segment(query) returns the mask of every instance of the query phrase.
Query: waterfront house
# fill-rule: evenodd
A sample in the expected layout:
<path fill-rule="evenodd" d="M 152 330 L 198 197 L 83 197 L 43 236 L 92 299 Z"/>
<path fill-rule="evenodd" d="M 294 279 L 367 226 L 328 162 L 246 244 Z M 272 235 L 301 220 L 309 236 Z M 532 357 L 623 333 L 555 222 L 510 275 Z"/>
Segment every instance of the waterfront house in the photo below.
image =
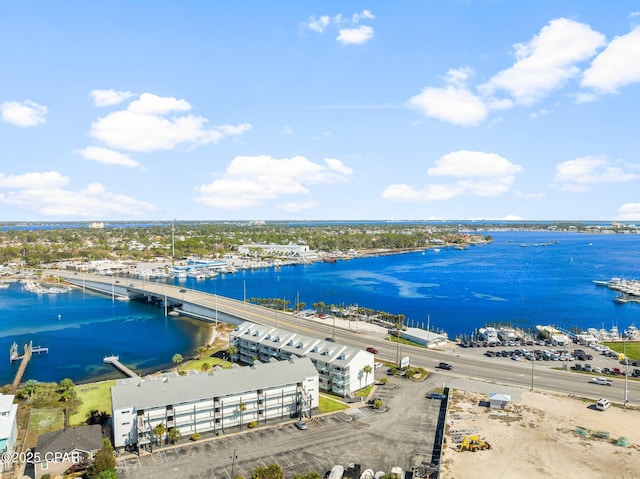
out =
<path fill-rule="evenodd" d="M 272 359 L 283 360 L 295 357 L 309 357 L 319 374 L 319 386 L 322 390 L 345 396 L 372 384 L 374 380 L 373 375 L 364 373 L 364 367 L 368 365 L 373 370 L 375 355 L 362 349 L 295 333 L 282 329 L 252 323 L 247 321 L 241 324 L 231 333 L 229 338 L 230 344 L 236 348 L 237 352 L 232 355 L 232 360 L 245 364 L 251 364 L 256 361 L 266 362 Z"/>
<path fill-rule="evenodd" d="M 8 453 L 11 454 L 14 450 L 18 434 L 17 423 L 17 413 L 18 405 L 14 403 L 14 395 L 10 395 L 0 394 L 0 454 Z M 13 461 L 3 461 L 0 465 L 0 471 L 3 472 L 10 470 L 13 465 Z"/>
<path fill-rule="evenodd" d="M 183 376 L 170 374 L 160 377 L 134 378 L 121 380 L 111 388 L 112 397 L 114 446 L 118 448 L 136 446 L 152 448 L 155 441 L 164 443 L 163 438 L 155 437 L 154 429 L 160 424 L 164 424 L 166 430 L 177 429 L 183 437 L 190 437 L 194 434 L 215 433 L 240 429 L 250 424 L 261 424 L 271 420 L 282 420 L 311 415 L 311 411 L 318 406 L 318 374 L 309 358 L 293 358 L 288 361 L 272 361 L 264 364 L 256 363 L 250 367 L 218 368 L 210 373 L 194 373 Z"/>
<path fill-rule="evenodd" d="M 93 460 L 97 452 L 102 446 L 102 427 L 98 425 L 91 425 L 67 428 L 43 434 L 38 437 L 34 455 L 41 460 L 35 464 L 35 479 L 40 479 L 43 475 L 48 474 L 52 477 L 60 476 L 73 465 L 86 464 Z"/>

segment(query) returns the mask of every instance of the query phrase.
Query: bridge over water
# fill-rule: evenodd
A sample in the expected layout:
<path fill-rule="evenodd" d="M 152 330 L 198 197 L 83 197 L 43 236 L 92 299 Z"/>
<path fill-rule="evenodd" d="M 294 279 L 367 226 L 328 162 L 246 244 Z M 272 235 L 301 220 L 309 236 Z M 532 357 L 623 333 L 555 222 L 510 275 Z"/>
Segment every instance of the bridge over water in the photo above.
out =
<path fill-rule="evenodd" d="M 172 310 L 182 315 L 214 323 L 221 321 L 226 323 L 237 324 L 247 321 L 270 326 L 285 327 L 292 317 L 271 309 L 222 296 L 158 282 L 123 277 L 103 276 L 63 270 L 51 270 L 46 273 L 58 277 L 82 289 L 96 292 L 111 296 L 113 300 L 134 300 L 161 306 L 168 315 Z"/>

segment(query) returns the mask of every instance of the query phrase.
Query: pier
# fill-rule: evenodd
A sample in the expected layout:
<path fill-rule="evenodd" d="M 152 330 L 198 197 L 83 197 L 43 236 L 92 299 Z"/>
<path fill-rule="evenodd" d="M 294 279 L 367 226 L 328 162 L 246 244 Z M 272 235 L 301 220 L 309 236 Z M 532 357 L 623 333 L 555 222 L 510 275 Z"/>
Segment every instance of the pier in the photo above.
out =
<path fill-rule="evenodd" d="M 15 394 L 17 388 L 21 381 L 29 361 L 33 353 L 48 353 L 48 348 L 40 347 L 42 346 L 33 347 L 32 342 L 30 342 L 24 346 L 24 353 L 21 357 L 18 353 L 18 348 L 17 343 L 14 342 L 10 349 L 10 362 L 12 362 L 20 360 L 21 362 L 9 391 L 9 394 Z"/>
<path fill-rule="evenodd" d="M 112 364 L 115 368 L 119 370 L 126 375 L 131 378 L 139 378 L 139 376 L 129 368 L 122 364 L 119 360 L 119 356 L 113 355 L 104 357 L 103 362 L 108 364 Z"/>

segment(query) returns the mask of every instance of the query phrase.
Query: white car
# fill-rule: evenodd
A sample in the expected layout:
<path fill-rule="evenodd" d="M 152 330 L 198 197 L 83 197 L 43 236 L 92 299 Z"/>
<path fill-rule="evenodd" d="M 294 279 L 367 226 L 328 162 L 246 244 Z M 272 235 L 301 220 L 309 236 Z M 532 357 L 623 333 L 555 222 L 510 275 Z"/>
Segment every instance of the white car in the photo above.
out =
<path fill-rule="evenodd" d="M 612 381 L 606 378 L 602 377 L 595 377 L 590 380 L 590 382 L 595 384 L 611 386 L 612 382 Z"/>

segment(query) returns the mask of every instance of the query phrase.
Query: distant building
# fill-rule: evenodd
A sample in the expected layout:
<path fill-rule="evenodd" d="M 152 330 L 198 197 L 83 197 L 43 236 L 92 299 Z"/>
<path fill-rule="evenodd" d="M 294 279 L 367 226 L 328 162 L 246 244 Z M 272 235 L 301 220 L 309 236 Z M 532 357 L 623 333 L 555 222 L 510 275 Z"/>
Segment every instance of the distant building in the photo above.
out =
<path fill-rule="evenodd" d="M 103 229 L 105 225 L 104 224 L 103 222 L 91 222 L 88 224 L 88 228 L 93 229 Z"/>
<path fill-rule="evenodd" d="M 282 360 L 297 357 L 309 357 L 319 373 L 319 385 L 322 390 L 345 396 L 372 384 L 374 380 L 373 375 L 364 373 L 363 368 L 368 365 L 373 372 L 374 360 L 374 355 L 362 349 L 295 333 L 282 329 L 259 325 L 249 322 L 244 322 L 235 329 L 230 335 L 230 344 L 237 348 L 237 353 L 233 355 L 233 360 L 246 364 L 251 364 L 255 361 L 267 362 L 272 358 Z"/>
<path fill-rule="evenodd" d="M 14 403 L 14 395 L 10 395 L 0 394 L 0 453 L 10 453 L 14 452 L 16 442 L 18 433 L 17 424 L 17 413 L 18 405 Z M 2 461 L 0 464 L 0 471 L 4 472 L 10 470 L 13 465 L 13 461 Z"/>
<path fill-rule="evenodd" d="M 407 328 L 404 330 L 400 331 L 400 337 L 421 345 L 431 348 L 439 347 L 447 344 L 448 338 L 447 334 L 440 334 L 417 328 Z"/>
<path fill-rule="evenodd" d="M 113 415 L 114 446 L 118 448 L 135 445 L 145 447 L 154 441 L 154 428 L 161 423 L 168 429 L 177 428 L 184 438 L 196 433 L 214 432 L 240 428 L 251 422 L 263 423 L 271 419 L 291 418 L 310 415 L 310 411 L 318 406 L 318 374 L 310 360 L 296 358 L 289 361 L 275 361 L 248 367 L 235 367 L 231 369 L 218 369 L 210 373 L 199 373 L 182 376 L 173 374 L 158 378 L 142 378 L 122 380 L 111 388 Z"/>
<path fill-rule="evenodd" d="M 35 479 L 40 479 L 45 473 L 53 477 L 61 476 L 71 465 L 93 460 L 97 452 L 102 446 L 102 427 L 97 425 L 73 427 L 43 434 L 38 437 L 35 453 L 42 461 L 35 464 Z"/>
<path fill-rule="evenodd" d="M 305 245 L 291 244 L 287 245 L 271 244 L 249 244 L 238 246 L 238 252 L 242 254 L 249 254 L 256 250 L 262 251 L 263 253 L 267 253 L 285 255 L 298 255 L 303 256 L 307 253 L 309 253 L 309 246 Z"/>

